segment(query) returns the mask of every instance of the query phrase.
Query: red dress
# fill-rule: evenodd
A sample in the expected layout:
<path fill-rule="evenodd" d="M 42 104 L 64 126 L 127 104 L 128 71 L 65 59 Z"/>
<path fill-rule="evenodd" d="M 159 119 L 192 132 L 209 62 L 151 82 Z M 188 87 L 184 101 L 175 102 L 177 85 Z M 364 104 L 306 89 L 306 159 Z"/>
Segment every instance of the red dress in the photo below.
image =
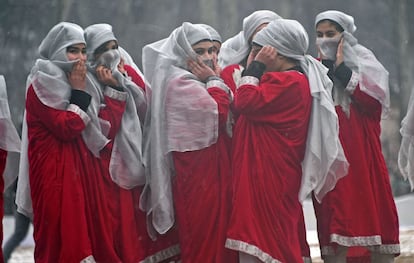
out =
<path fill-rule="evenodd" d="M 304 157 L 311 106 L 311 97 L 308 80 L 305 75 L 297 71 L 292 71 L 264 73 L 260 81 L 260 86 L 253 83 L 241 85 L 236 91 L 234 101 L 234 107 L 239 117 L 234 128 L 233 145 L 233 210 L 227 235 L 226 247 L 255 256 L 265 262 L 273 260 L 292 263 L 303 262 L 301 247 L 301 243 L 299 239 L 300 223 L 303 219 L 302 208 L 298 198 L 301 182 L 302 170 L 301 163 Z"/>
<path fill-rule="evenodd" d="M 3 173 L 5 169 L 6 164 L 7 152 L 2 149 L 0 149 L 0 194 L 0 218 L 3 219 L 4 213 L 4 208 L 3 210 L 4 204 L 4 200 L 3 196 L 4 188 L 4 184 Z M 0 244 L 2 244 L 3 236 L 3 226 L 1 223 L 0 230 Z M 2 251 L 0 251 L 0 263 L 3 263 L 4 261 Z"/>
<path fill-rule="evenodd" d="M 85 203 L 85 197 L 82 182 L 82 178 L 90 176 L 86 171 L 81 160 L 89 155 L 89 151 L 83 141 L 81 133 L 86 126 L 80 115 L 71 111 L 64 111 L 51 108 L 41 103 L 31 85 L 27 91 L 26 108 L 26 119 L 28 127 L 28 136 L 29 142 L 28 149 L 30 186 L 34 215 L 33 221 L 35 246 L 34 257 L 36 262 L 78 262 L 92 255 L 92 250 L 88 228 Z"/>
<path fill-rule="evenodd" d="M 217 142 L 210 146 L 200 150 L 184 152 L 173 152 L 173 157 L 175 172 L 173 192 L 182 259 L 182 263 L 203 262 L 210 262 L 225 263 L 237 262 L 237 254 L 225 248 L 226 231 L 229 217 L 230 205 L 231 169 L 229 151 L 230 139 L 226 132 L 226 124 L 230 102 L 228 94 L 218 87 L 209 87 L 208 92 L 218 103 L 219 119 L 219 134 Z"/>
<path fill-rule="evenodd" d="M 339 120 L 340 138 L 346 157 L 350 165 L 348 175 L 338 181 L 335 188 L 324 197 L 321 204 L 314 202 L 318 225 L 318 232 L 322 255 L 332 255 L 337 244 L 348 247 L 371 246 L 375 252 L 385 254 L 399 254 L 399 228 L 398 217 L 393 197 L 387 167 L 381 149 L 380 135 L 381 105 L 378 101 L 360 90 L 358 84 L 351 97 L 349 118 L 340 106 L 335 107 Z M 349 250 L 348 255 L 358 255 L 359 248 Z"/>

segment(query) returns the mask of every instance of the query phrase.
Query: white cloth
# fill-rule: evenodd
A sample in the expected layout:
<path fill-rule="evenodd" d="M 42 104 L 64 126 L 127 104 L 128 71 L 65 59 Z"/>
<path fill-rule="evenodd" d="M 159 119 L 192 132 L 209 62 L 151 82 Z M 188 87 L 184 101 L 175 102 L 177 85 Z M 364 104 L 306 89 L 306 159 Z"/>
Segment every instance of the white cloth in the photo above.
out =
<path fill-rule="evenodd" d="M 0 135 L 0 149 L 4 150 L 8 152 L 13 152 L 20 153 L 21 141 L 17 131 L 12 121 L 9 106 L 7 92 L 5 79 L 4 79 L 3 75 L 0 75 Z M 3 173 L 4 187 L 5 191 L 16 178 L 17 176 L 17 171 L 6 172 L 10 170 L 8 168 L 10 160 L 10 154 L 8 154 L 7 159 L 5 170 Z"/>
<path fill-rule="evenodd" d="M 195 151 L 209 146 L 217 141 L 218 133 L 218 114 L 217 103 L 207 92 L 205 84 L 197 80 L 195 76 L 186 69 L 188 59 L 195 59 L 198 55 L 192 50 L 192 45 L 202 40 L 212 39 L 209 32 L 200 26 L 185 22 L 171 33 L 169 37 L 145 46 L 143 50 L 143 64 L 144 72 L 151 84 L 152 94 L 151 106 L 147 116 L 144 130 L 147 136 L 144 151 L 145 163 L 147 171 L 147 182 L 140 201 L 141 208 L 145 210 L 151 219 L 152 224 L 148 224 L 150 228 L 154 227 L 157 232 L 162 234 L 168 231 L 174 223 L 174 213 L 171 181 L 174 171 L 171 154 L 172 151 Z"/>
<path fill-rule="evenodd" d="M 318 61 L 306 54 L 309 42 L 307 33 L 301 24 L 294 20 L 279 19 L 272 22 L 255 36 L 253 41 L 263 46 L 269 45 L 275 48 L 279 54 L 297 60 L 308 78 L 311 93 L 313 100 L 307 139 L 305 155 L 302 165 L 302 181 L 299 196 L 301 202 L 313 191 L 318 201 L 321 201 L 324 195 L 328 192 L 333 189 L 337 181 L 348 173 L 348 163 L 345 157 L 342 146 L 339 139 L 339 123 L 331 95 L 332 87 L 332 83 L 327 74 L 327 69 Z"/>
<path fill-rule="evenodd" d="M 281 17 L 275 13 L 269 10 L 258 10 L 243 19 L 243 30 L 233 37 L 225 41 L 222 45 L 219 55 L 219 65 L 223 68 L 229 65 L 238 64 L 245 59 L 248 55 L 250 49 L 250 45 L 249 40 L 251 40 L 252 36 L 260 25 L 270 22 Z"/>
<path fill-rule="evenodd" d="M 408 179 L 411 186 L 411 190 L 414 191 L 414 93 L 412 90 L 410 98 L 406 115 L 401 123 L 401 127 L 400 131 L 402 138 L 399 152 L 398 157 L 398 165 L 402 175 L 406 180 Z"/>
<path fill-rule="evenodd" d="M 71 69 L 75 61 L 68 61 L 66 54 L 66 48 L 75 44 L 85 43 L 83 35 L 83 29 L 74 23 L 62 22 L 52 28 L 44 39 L 39 47 L 39 52 L 44 59 L 37 60 L 28 77 L 26 83 L 26 92 L 31 84 L 37 96 L 42 103 L 54 109 L 65 110 L 70 106 L 69 102 L 72 88 L 68 82 L 66 74 L 66 70 Z M 99 98 L 103 96 L 101 91 L 94 85 L 91 79 L 91 75 L 86 75 L 86 92 L 90 94 L 92 99 L 87 112 L 90 120 L 86 127 L 82 133 L 82 137 L 89 150 L 96 156 L 99 157 L 99 152 L 109 141 L 104 135 L 101 129 L 102 122 L 98 117 L 100 106 Z M 19 211 L 32 219 L 33 213 L 30 193 L 29 174 L 28 145 L 27 122 L 26 123 L 26 112 L 23 119 L 21 155 L 20 158 L 18 184 L 16 192 L 16 203 Z"/>
<path fill-rule="evenodd" d="M 98 65 L 103 65 L 111 69 L 114 77 L 128 95 L 126 102 L 126 107 L 122 117 L 120 128 L 115 136 L 109 167 L 110 175 L 113 181 L 123 188 L 130 189 L 136 186 L 145 184 L 145 175 L 142 150 L 143 136 L 141 124 L 143 124 L 147 108 L 146 97 L 143 89 L 137 86 L 131 79 L 119 72 L 118 67 L 122 54 L 127 61 L 133 63 L 132 67 L 136 66 L 127 52 L 123 48 L 122 51 L 114 49 L 101 53 L 98 59 L 93 54 L 97 48 L 111 40 L 117 41 L 112 31 L 112 27 L 108 24 L 95 24 L 85 28 L 85 38 L 88 46 L 95 48 L 87 51 L 88 56 L 89 70 L 95 75 L 95 70 Z M 92 78 L 96 85 L 104 89 L 104 87 L 96 78 Z"/>
<path fill-rule="evenodd" d="M 389 79 L 389 74 L 388 72 L 371 51 L 362 45 L 358 44 L 358 40 L 352 35 L 355 31 L 357 27 L 355 26 L 353 17 L 342 12 L 334 10 L 328 10 L 317 15 L 315 21 L 315 27 L 320 21 L 328 19 L 337 23 L 344 29 L 343 35 L 344 41 L 343 51 L 344 57 L 344 62 L 351 70 L 357 74 L 360 88 L 363 92 L 378 100 L 382 106 L 382 117 L 386 118 L 389 112 L 390 108 Z M 349 112 L 349 106 L 342 103 L 341 104 L 345 112 Z M 348 101 L 349 104 L 351 100 L 349 99 L 339 99 L 342 101 Z M 344 93 L 344 96 L 349 96 L 349 93 Z"/>

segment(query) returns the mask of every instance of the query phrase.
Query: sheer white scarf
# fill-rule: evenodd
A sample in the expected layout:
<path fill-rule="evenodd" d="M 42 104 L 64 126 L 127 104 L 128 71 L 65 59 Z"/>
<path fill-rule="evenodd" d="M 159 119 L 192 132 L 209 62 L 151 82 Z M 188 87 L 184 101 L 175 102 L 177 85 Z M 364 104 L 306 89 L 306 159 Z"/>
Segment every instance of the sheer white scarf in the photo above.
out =
<path fill-rule="evenodd" d="M 305 30 L 301 24 L 294 20 L 280 19 L 271 22 L 267 27 L 262 30 L 254 37 L 253 42 L 262 46 L 269 45 L 277 49 L 277 52 L 287 57 L 297 60 L 308 78 L 312 97 L 312 106 L 307 138 L 305 155 L 302 165 L 302 181 L 299 196 L 301 202 L 313 191 L 318 201 L 321 201 L 324 195 L 328 192 L 333 189 L 337 181 L 347 174 L 348 166 L 339 137 L 339 127 L 338 118 L 333 103 L 331 95 L 332 87 L 332 83 L 327 75 L 327 69 L 318 61 L 311 56 L 306 54 L 308 47 L 308 36 Z"/>

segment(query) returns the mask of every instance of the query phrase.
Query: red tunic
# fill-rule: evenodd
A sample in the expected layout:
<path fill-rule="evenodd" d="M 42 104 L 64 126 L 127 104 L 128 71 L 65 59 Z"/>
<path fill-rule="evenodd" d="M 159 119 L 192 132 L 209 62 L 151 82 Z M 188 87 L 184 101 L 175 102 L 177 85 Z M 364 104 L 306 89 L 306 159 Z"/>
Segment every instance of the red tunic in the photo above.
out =
<path fill-rule="evenodd" d="M 275 260 L 292 263 L 303 262 L 299 236 L 301 219 L 303 223 L 302 207 L 298 199 L 298 195 L 301 182 L 302 170 L 301 163 L 304 157 L 309 119 L 311 110 L 311 98 L 308 80 L 304 74 L 293 71 L 264 73 L 260 81 L 260 85 L 246 84 L 240 86 L 236 92 L 234 100 L 234 107 L 239 115 L 234 131 L 233 142 L 233 187 L 234 191 L 233 208 L 227 238 L 226 246 L 233 249 L 258 257 L 263 261 Z"/>
<path fill-rule="evenodd" d="M 36 262 L 79 262 L 92 254 L 92 250 L 89 236 L 85 210 L 85 199 L 82 178 L 89 176 L 86 172 L 81 160 L 89 154 L 80 134 L 86 126 L 80 116 L 73 112 L 53 109 L 41 103 L 31 85 L 27 92 L 26 107 L 29 145 L 28 145 L 29 171 L 30 184 L 34 215 L 33 219 L 35 247 L 34 257 Z"/>
<path fill-rule="evenodd" d="M 4 203 L 3 205 L 4 200 L 3 196 L 4 188 L 4 184 L 3 173 L 5 169 L 6 164 L 7 152 L 2 149 L 0 149 L 0 195 L 0 218 L 3 219 L 4 211 L 3 206 L 4 208 Z M 1 223 L 0 228 L 0 244 L 2 244 L 3 236 L 3 226 Z M 3 263 L 4 261 L 2 250 L 0 250 L 0 263 Z"/>
<path fill-rule="evenodd" d="M 349 118 L 340 106 L 335 107 L 339 118 L 340 138 L 347 159 L 350 165 L 348 175 L 339 181 L 334 189 L 325 196 L 321 204 L 314 202 L 318 225 L 318 231 L 322 255 L 332 254 L 337 243 L 346 247 L 366 246 L 377 246 L 373 248 L 377 253 L 392 254 L 399 254 L 399 228 L 398 217 L 393 197 L 387 167 L 381 149 L 380 134 L 381 104 L 376 100 L 360 90 L 358 85 L 351 97 L 350 111 Z M 352 250 L 347 254 L 352 254 Z"/>
<path fill-rule="evenodd" d="M 173 152 L 173 157 L 175 172 L 173 193 L 174 197 L 174 203 L 179 234 L 182 263 L 205 262 L 229 263 L 237 261 L 237 254 L 225 248 L 226 231 L 228 222 L 231 201 L 230 196 L 231 169 L 229 151 L 229 139 L 225 129 L 230 102 L 228 94 L 218 87 L 212 87 L 207 90 L 218 104 L 219 118 L 219 135 L 216 143 L 204 149 L 186 152 Z"/>

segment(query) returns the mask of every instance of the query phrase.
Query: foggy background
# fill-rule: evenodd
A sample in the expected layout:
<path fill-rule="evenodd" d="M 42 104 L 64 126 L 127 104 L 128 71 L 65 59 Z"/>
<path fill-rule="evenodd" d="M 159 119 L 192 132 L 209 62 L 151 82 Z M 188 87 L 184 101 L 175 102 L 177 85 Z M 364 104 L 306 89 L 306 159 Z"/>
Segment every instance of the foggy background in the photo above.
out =
<path fill-rule="evenodd" d="M 286 18 L 295 19 L 302 23 L 308 32 L 310 41 L 309 54 L 316 55 L 315 45 L 314 18 L 319 12 L 331 9 L 339 10 L 354 16 L 357 30 L 354 34 L 361 44 L 372 50 L 390 73 L 391 111 L 389 118 L 382 123 L 382 136 L 383 152 L 389 169 L 394 195 L 398 196 L 409 192 L 409 184 L 402 179 L 397 166 L 397 157 L 401 139 L 399 132 L 401 119 L 405 116 L 408 100 L 414 85 L 413 45 L 414 29 L 414 0 L 372 0 L 368 1 L 352 0 L 316 0 L 312 1 L 302 0 L 173 0 L 94 0 L 90 1 L 62 0 L 0 0 L 0 74 L 5 76 L 8 90 L 9 102 L 14 123 L 19 130 L 23 116 L 26 78 L 38 55 L 37 49 L 41 41 L 50 29 L 60 21 L 67 21 L 76 23 L 83 27 L 96 23 L 107 23 L 111 24 L 121 46 L 125 48 L 135 60 L 136 64 L 141 67 L 141 52 L 144 45 L 168 36 L 171 31 L 186 21 L 194 23 L 206 23 L 216 28 L 224 40 L 236 34 L 241 30 L 243 18 L 256 10 L 265 9 L 271 10 Z"/>

